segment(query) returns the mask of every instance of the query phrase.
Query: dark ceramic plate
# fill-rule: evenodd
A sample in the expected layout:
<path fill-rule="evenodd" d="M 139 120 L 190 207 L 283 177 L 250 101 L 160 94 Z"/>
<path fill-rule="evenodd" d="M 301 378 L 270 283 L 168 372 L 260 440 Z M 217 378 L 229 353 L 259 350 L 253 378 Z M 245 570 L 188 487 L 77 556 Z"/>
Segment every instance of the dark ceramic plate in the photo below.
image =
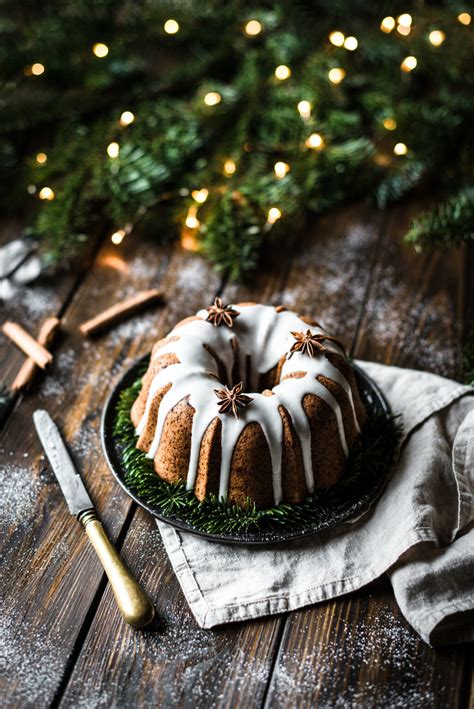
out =
<path fill-rule="evenodd" d="M 180 530 L 198 535 L 215 542 L 253 545 L 283 542 L 316 534 L 323 530 L 357 518 L 366 512 L 382 492 L 390 470 L 390 456 L 387 457 L 387 463 L 381 474 L 375 478 L 369 487 L 365 486 L 359 494 L 352 494 L 346 499 L 339 497 L 332 501 L 326 501 L 320 517 L 303 528 L 298 529 L 281 526 L 276 529 L 252 530 L 245 532 L 229 534 L 211 534 L 192 525 L 178 516 L 166 514 L 158 507 L 150 505 L 131 490 L 126 482 L 126 472 L 122 458 L 122 445 L 114 435 L 114 424 L 120 393 L 131 386 L 139 377 L 149 356 L 140 360 L 125 373 L 113 390 L 104 408 L 101 427 L 101 438 L 105 456 L 112 472 L 121 486 L 135 502 L 159 520 L 169 524 Z M 383 394 L 374 382 L 357 366 L 353 365 L 361 397 L 369 412 L 377 412 L 387 418 L 391 416 L 390 408 Z"/>

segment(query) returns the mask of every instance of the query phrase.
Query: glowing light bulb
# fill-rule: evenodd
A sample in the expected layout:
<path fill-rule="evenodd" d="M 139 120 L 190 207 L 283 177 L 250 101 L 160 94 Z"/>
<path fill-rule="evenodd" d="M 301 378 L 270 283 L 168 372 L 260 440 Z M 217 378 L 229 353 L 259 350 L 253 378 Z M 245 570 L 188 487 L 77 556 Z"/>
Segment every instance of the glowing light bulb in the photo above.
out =
<path fill-rule="evenodd" d="M 373 159 L 374 159 L 375 164 L 376 164 L 382 167 L 388 167 L 391 163 L 392 161 L 390 155 L 384 154 L 385 153 L 380 153 L 375 155 Z"/>
<path fill-rule="evenodd" d="M 400 142 L 395 145 L 393 151 L 395 155 L 402 156 L 407 154 L 408 150 L 407 146 L 403 143 Z"/>
<path fill-rule="evenodd" d="M 291 75 L 291 71 L 289 67 L 285 65 L 280 65 L 276 67 L 275 72 L 275 76 L 278 80 L 282 81 L 288 79 Z"/>
<path fill-rule="evenodd" d="M 127 110 L 122 113 L 120 117 L 119 122 L 121 126 L 126 126 L 134 122 L 135 118 L 135 116 L 131 111 Z"/>
<path fill-rule="evenodd" d="M 111 142 L 107 147 L 107 153 L 110 158 L 114 159 L 118 157 L 120 151 L 120 147 L 118 143 L 116 142 Z"/>
<path fill-rule="evenodd" d="M 262 27 L 261 23 L 257 20 L 253 19 L 254 20 L 249 20 L 245 26 L 244 31 L 247 36 L 253 37 L 258 35 L 262 32 Z"/>
<path fill-rule="evenodd" d="M 412 23 L 412 16 L 408 13 L 404 13 L 397 17 L 397 20 L 400 26 L 411 27 Z"/>
<path fill-rule="evenodd" d="M 113 244 L 118 245 L 121 243 L 126 235 L 126 231 L 123 229 L 119 229 L 111 235 L 111 240 Z"/>
<path fill-rule="evenodd" d="M 471 19 L 472 19 L 470 14 L 466 12 L 463 12 L 459 14 L 457 18 L 460 23 L 466 26 L 467 26 L 471 23 Z"/>
<path fill-rule="evenodd" d="M 440 46 L 445 40 L 446 36 L 444 32 L 440 30 L 434 30 L 430 32 L 429 36 L 429 40 L 432 45 L 436 47 Z"/>
<path fill-rule="evenodd" d="M 395 23 L 396 25 L 395 19 L 391 16 L 386 16 L 381 22 L 380 26 L 380 30 L 384 32 L 385 33 L 390 33 L 395 27 Z"/>
<path fill-rule="evenodd" d="M 355 36 L 350 36 L 345 39 L 344 44 L 344 48 L 350 51 L 353 51 L 357 49 L 358 45 L 358 41 Z"/>
<path fill-rule="evenodd" d="M 328 77 L 331 83 L 336 84 L 336 85 L 342 82 L 346 75 L 346 73 L 344 69 L 339 67 L 331 69 L 328 73 Z"/>
<path fill-rule="evenodd" d="M 195 252 L 199 250 L 199 242 L 195 235 L 191 233 L 183 233 L 180 240 L 182 248 L 186 249 L 184 250 Z"/>
<path fill-rule="evenodd" d="M 197 203 L 202 204 L 206 201 L 209 193 L 207 189 L 203 188 L 199 190 L 193 190 L 191 194 L 193 198 Z"/>
<path fill-rule="evenodd" d="M 37 62 L 24 68 L 24 74 L 27 76 L 38 76 L 42 75 L 45 71 L 45 68 L 43 64 Z"/>
<path fill-rule="evenodd" d="M 276 207 L 271 207 L 268 212 L 267 217 L 267 221 L 269 224 L 273 224 L 281 218 L 282 214 L 282 213 L 280 209 Z"/>
<path fill-rule="evenodd" d="M 208 92 L 204 97 L 204 103 L 209 106 L 214 106 L 220 103 L 221 101 L 221 95 L 217 92 Z"/>
<path fill-rule="evenodd" d="M 43 152 L 41 152 L 36 155 L 36 162 L 39 164 L 45 164 L 47 161 L 47 155 Z"/>
<path fill-rule="evenodd" d="M 236 165 L 235 161 L 231 159 L 227 159 L 224 164 L 224 171 L 225 175 L 229 176 L 233 175 L 236 171 Z"/>
<path fill-rule="evenodd" d="M 109 51 L 109 49 L 107 45 L 103 43 L 95 43 L 93 46 L 92 50 L 94 54 L 97 58 L 104 58 L 108 55 Z"/>
<path fill-rule="evenodd" d="M 55 194 L 53 190 L 49 187 L 45 185 L 40 191 L 38 195 L 41 200 L 51 201 L 55 198 Z"/>
<path fill-rule="evenodd" d="M 168 19 L 164 24 L 164 31 L 168 34 L 176 34 L 179 30 L 180 29 L 179 24 L 176 20 L 172 19 Z"/>
<path fill-rule="evenodd" d="M 188 211 L 185 222 L 186 227 L 190 229 L 194 229 L 199 227 L 200 223 L 197 217 L 197 208 L 191 206 Z"/>
<path fill-rule="evenodd" d="M 309 136 L 305 142 L 306 147 L 313 149 L 320 149 L 323 147 L 324 143 L 323 139 L 321 135 L 317 133 L 314 133 Z"/>
<path fill-rule="evenodd" d="M 399 24 L 397 27 L 397 32 L 403 36 L 407 36 L 409 35 L 411 31 L 411 27 L 410 26 L 402 25 Z"/>
<path fill-rule="evenodd" d="M 401 68 L 404 72 L 408 73 L 415 69 L 417 65 L 417 61 L 416 57 L 412 56 L 409 56 L 405 58 L 401 64 Z"/>
<path fill-rule="evenodd" d="M 386 130 L 392 131 L 396 129 L 397 127 L 397 123 L 395 119 L 391 117 L 389 117 L 385 119 L 384 118 L 383 125 Z"/>
<path fill-rule="evenodd" d="M 300 115 L 303 119 L 308 119 L 311 115 L 311 104 L 310 102 L 306 100 L 302 100 L 297 104 L 297 108 Z"/>
<path fill-rule="evenodd" d="M 281 161 L 277 161 L 279 162 L 275 163 L 274 168 L 275 176 L 279 179 L 280 179 L 284 178 L 287 173 L 289 172 L 290 168 L 290 166 L 286 163 Z"/>
<path fill-rule="evenodd" d="M 32 195 L 36 193 L 36 189 L 37 189 L 35 185 L 31 184 L 29 186 L 28 184 L 27 190 L 28 194 Z"/>
<path fill-rule="evenodd" d="M 340 31 L 334 31 L 329 34 L 329 41 L 335 46 L 339 47 L 343 46 L 345 39 L 345 35 Z"/>
<path fill-rule="evenodd" d="M 191 215 L 186 216 L 186 222 L 185 222 L 187 227 L 193 229 L 199 227 L 200 223 L 196 216 Z"/>

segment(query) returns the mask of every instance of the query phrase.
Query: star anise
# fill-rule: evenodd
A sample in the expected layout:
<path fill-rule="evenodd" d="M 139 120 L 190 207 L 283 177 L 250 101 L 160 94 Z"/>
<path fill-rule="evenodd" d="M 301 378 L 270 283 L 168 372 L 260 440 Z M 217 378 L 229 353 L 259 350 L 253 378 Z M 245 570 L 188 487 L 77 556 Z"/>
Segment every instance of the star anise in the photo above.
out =
<path fill-rule="evenodd" d="M 233 327 L 233 320 L 241 314 L 229 305 L 224 305 L 220 297 L 216 297 L 213 305 L 207 308 L 208 315 L 205 321 L 212 323 L 216 328 L 224 323 L 224 324 L 231 328 Z"/>
<path fill-rule="evenodd" d="M 344 351 L 343 345 L 335 338 L 322 333 L 319 334 L 315 333 L 308 329 L 306 333 L 302 332 L 291 332 L 291 333 L 295 339 L 295 341 L 290 350 L 289 358 L 296 352 L 301 352 L 301 354 L 307 354 L 312 358 L 316 352 L 323 354 L 328 350 L 323 343 L 326 341 L 330 341 L 336 344 Z"/>
<path fill-rule="evenodd" d="M 231 390 L 227 388 L 213 391 L 220 400 L 218 403 L 219 413 L 223 414 L 232 412 L 235 418 L 239 418 L 239 408 L 244 408 L 254 399 L 240 392 L 242 392 L 243 381 L 234 386 Z"/>

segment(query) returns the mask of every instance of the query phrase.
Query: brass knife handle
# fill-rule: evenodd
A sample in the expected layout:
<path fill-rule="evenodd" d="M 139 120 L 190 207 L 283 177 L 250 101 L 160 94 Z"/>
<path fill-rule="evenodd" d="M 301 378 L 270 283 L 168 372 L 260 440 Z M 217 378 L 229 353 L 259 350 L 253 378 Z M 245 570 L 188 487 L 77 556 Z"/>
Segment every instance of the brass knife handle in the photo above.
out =
<path fill-rule="evenodd" d="M 151 623 L 155 615 L 155 609 L 147 596 L 125 565 L 107 535 L 101 523 L 97 518 L 94 509 L 80 514 L 78 518 L 83 525 L 105 571 L 116 599 L 118 607 L 125 621 L 136 628 L 141 628 Z"/>

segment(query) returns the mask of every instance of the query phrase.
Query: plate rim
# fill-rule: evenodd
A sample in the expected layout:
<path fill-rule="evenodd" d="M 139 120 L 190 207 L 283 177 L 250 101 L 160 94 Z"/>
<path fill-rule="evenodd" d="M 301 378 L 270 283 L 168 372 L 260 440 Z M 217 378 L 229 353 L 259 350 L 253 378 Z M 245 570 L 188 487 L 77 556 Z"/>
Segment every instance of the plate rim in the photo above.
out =
<path fill-rule="evenodd" d="M 387 465 L 379 480 L 374 487 L 374 494 L 354 512 L 349 514 L 332 524 L 314 529 L 287 530 L 286 534 L 283 527 L 281 535 L 274 532 L 262 532 L 260 539 L 257 533 L 247 532 L 239 535 L 210 533 L 192 526 L 188 523 L 173 516 L 168 516 L 159 512 L 139 497 L 128 487 L 116 468 L 113 456 L 119 456 L 114 447 L 116 443 L 112 428 L 116 405 L 121 392 L 130 386 L 136 379 L 139 368 L 150 358 L 151 352 L 135 361 L 119 378 L 108 395 L 102 411 L 100 430 L 100 438 L 103 451 L 107 464 L 115 479 L 127 495 L 140 507 L 145 510 L 157 520 L 169 525 L 182 532 L 193 534 L 214 543 L 232 544 L 247 546 L 258 546 L 290 542 L 313 536 L 332 528 L 355 521 L 366 514 L 376 502 L 382 493 L 388 480 L 388 472 L 392 465 Z M 387 419 L 392 416 L 391 408 L 385 396 L 373 379 L 352 360 L 351 366 L 358 377 L 365 381 L 376 395 L 379 403 Z M 265 534 L 274 534 L 268 539 Z M 109 430 L 109 418 L 112 423 Z"/>

